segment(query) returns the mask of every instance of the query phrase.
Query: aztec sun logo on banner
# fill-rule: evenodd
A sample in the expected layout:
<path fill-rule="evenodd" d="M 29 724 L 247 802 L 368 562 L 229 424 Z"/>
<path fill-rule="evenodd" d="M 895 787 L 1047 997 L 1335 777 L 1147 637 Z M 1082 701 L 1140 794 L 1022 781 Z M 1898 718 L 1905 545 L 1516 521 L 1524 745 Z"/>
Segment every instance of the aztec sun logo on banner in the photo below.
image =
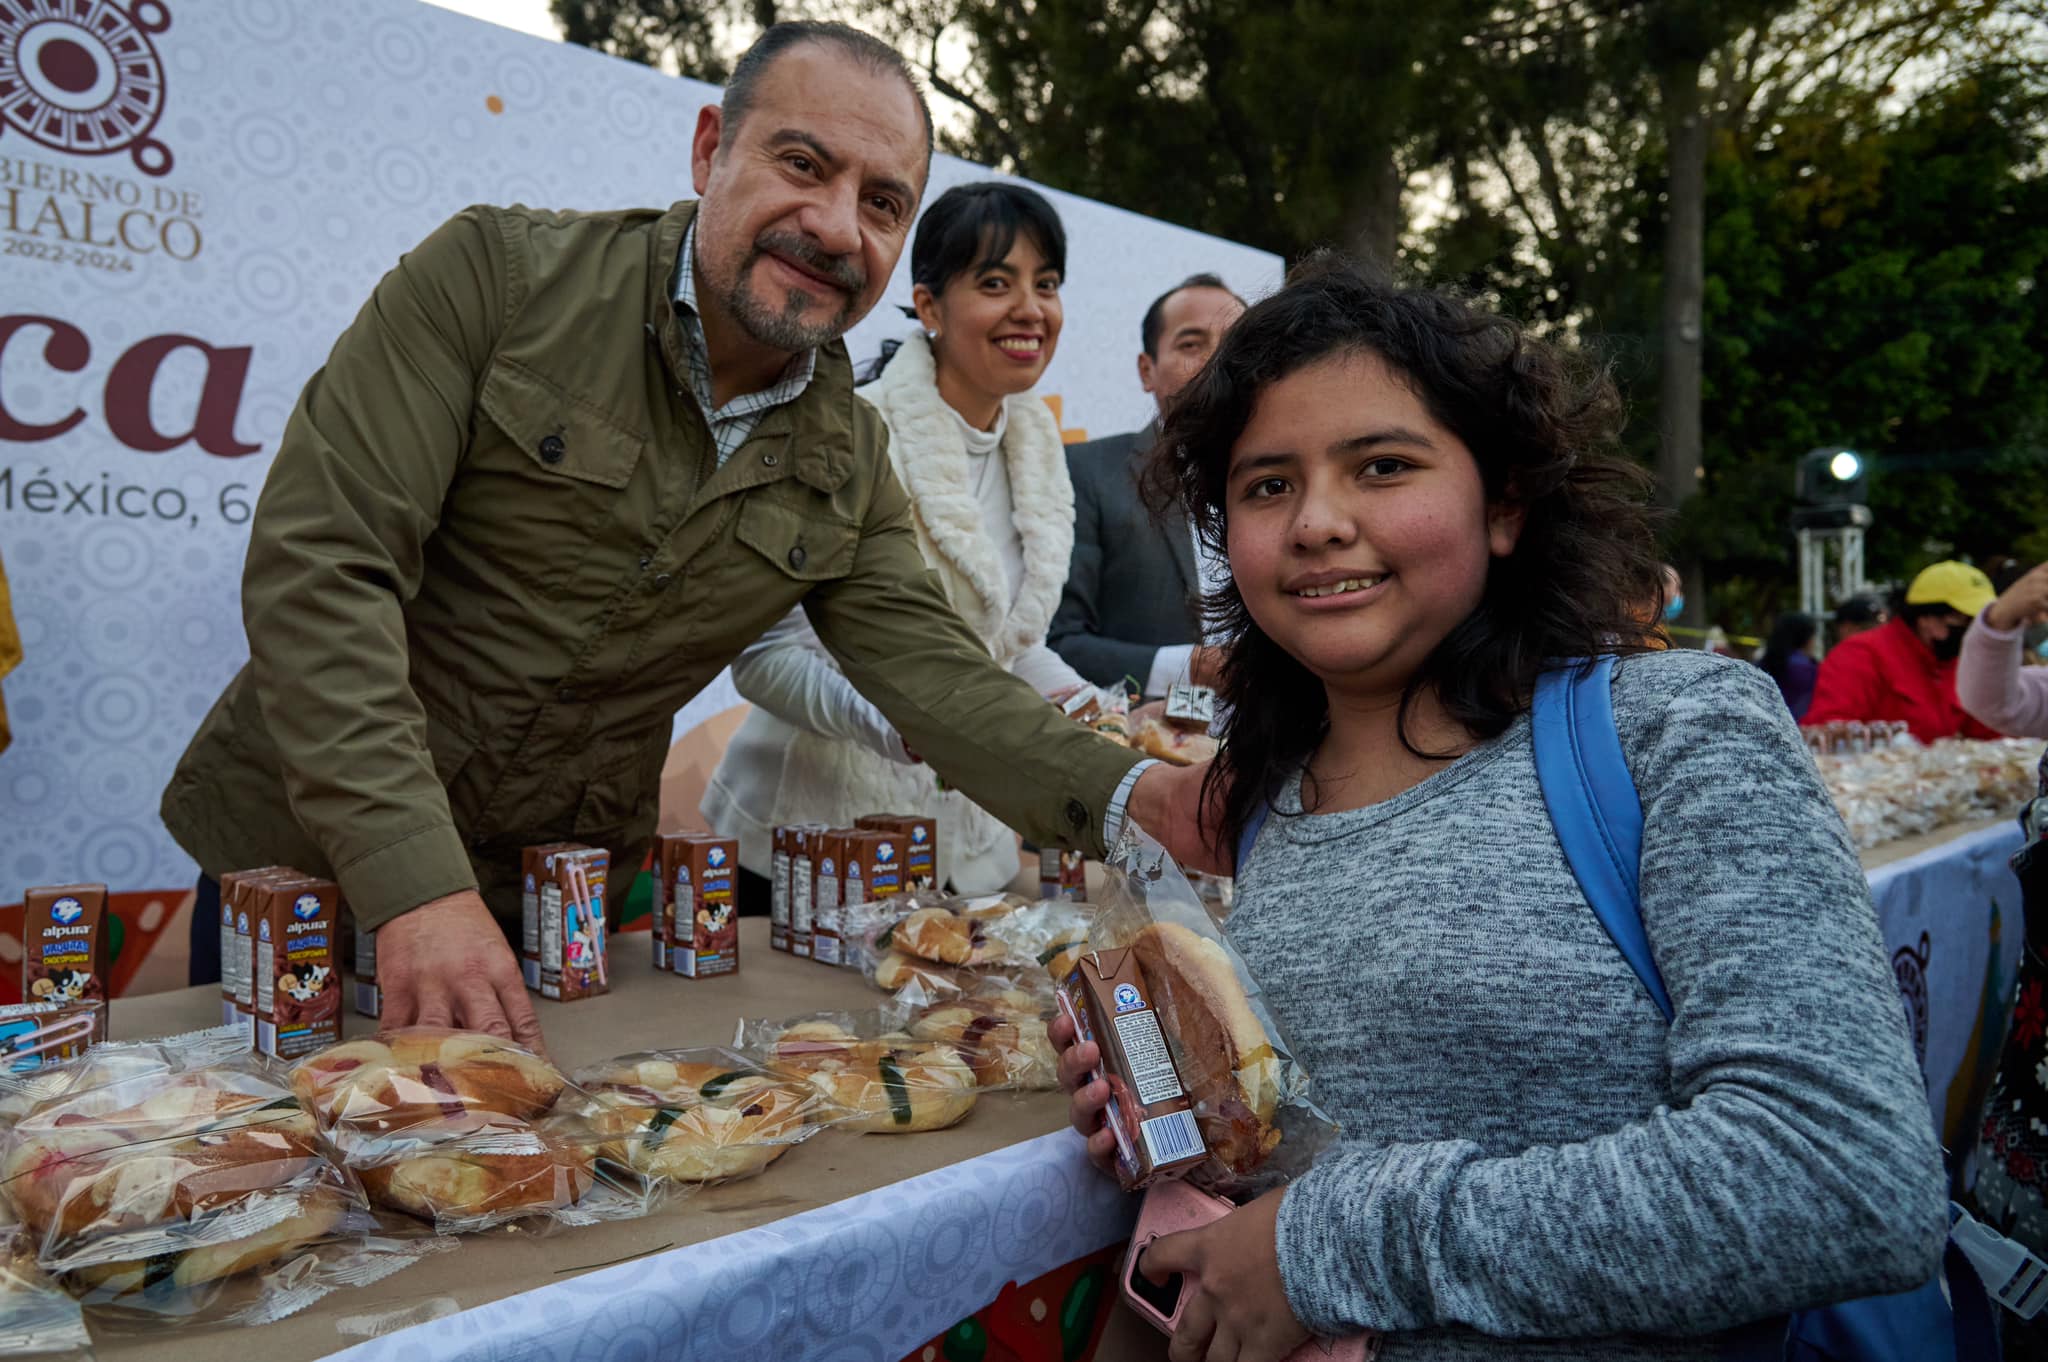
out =
<path fill-rule="evenodd" d="M 168 146 L 150 135 L 163 115 L 165 84 L 162 65 L 152 39 L 171 25 L 166 5 L 144 0 L 126 8 L 105 0 L 9 0 L 0 6 L 0 123 L 53 150 L 91 156 L 129 151 L 137 169 L 150 176 L 166 175 L 174 161 Z"/>
<path fill-rule="evenodd" d="M 157 803 L 186 741 L 248 654 L 240 620 L 240 572 L 257 495 L 301 389 L 393 263 L 452 215 L 473 202 L 590 209 L 664 205 L 689 194 L 688 135 L 716 87 L 503 29 L 410 0 L 0 0 L 0 400 L 0 535 L 24 657 L 3 683 L 13 743 L 0 753 L 0 905 L 17 903 L 26 885 L 104 881 L 126 939 L 110 980 L 117 993 L 195 882 L 195 867 L 162 830 Z M 1195 271 L 1215 271 L 1250 297 L 1269 291 L 1282 273 L 1276 257 L 1050 190 L 1070 236 L 1065 331 L 1040 389 L 1074 435 L 1138 429 L 1151 413 L 1134 375 L 1139 321 L 1152 297 Z M 906 332 L 907 259 L 870 316 L 846 338 L 857 365 Z M 926 199 L 992 172 L 943 155 L 933 163 Z M 686 726 L 738 702 L 721 680 L 677 719 Z M 21 925 L 0 907 L 0 1001 Z"/>

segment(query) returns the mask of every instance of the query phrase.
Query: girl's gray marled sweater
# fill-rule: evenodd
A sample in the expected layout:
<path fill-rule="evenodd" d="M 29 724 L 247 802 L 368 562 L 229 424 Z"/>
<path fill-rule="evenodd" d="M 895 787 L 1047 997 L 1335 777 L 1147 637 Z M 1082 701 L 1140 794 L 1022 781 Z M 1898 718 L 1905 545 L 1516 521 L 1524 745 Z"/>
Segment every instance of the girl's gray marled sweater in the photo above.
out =
<path fill-rule="evenodd" d="M 1364 810 L 1304 816 L 1292 781 L 1244 865 L 1229 928 L 1345 1137 L 1286 1194 L 1279 1222 L 1279 1258 L 1290 1301 L 1303 1323 L 1326 1334 L 1389 1330 L 1385 1361 L 1490 1357 L 1713 1358 L 1729 1327 L 1816 1303 L 1909 1289 L 1937 1270 L 1946 1224 L 1943 1168 L 1899 1002 L 1858 860 L 1772 681 L 1754 668 L 1694 651 L 1628 658 L 1615 670 L 1614 713 L 1646 814 L 1640 889 L 1647 935 L 1677 1013 L 1668 1027 L 1590 909 L 1554 837 L 1537 781 L 1527 718 L 1409 791 Z"/>

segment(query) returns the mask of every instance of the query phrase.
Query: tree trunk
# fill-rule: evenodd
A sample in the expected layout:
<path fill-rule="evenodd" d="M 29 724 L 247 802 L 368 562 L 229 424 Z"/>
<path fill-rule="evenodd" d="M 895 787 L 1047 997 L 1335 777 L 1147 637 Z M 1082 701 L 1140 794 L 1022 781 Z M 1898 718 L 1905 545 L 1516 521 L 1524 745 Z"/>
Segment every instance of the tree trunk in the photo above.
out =
<path fill-rule="evenodd" d="M 1656 468 L 1658 502 L 1676 513 L 1698 489 L 1703 455 L 1702 407 L 1705 179 L 1708 129 L 1699 82 L 1701 62 L 1683 59 L 1659 70 L 1658 77 L 1667 143 L 1668 197 L 1660 310 L 1661 355 L 1660 394 L 1661 435 Z M 1706 617 L 1706 589 L 1698 557 L 1690 555 L 1676 565 L 1684 582 L 1687 604 L 1682 616 L 1685 626 L 1699 628 Z"/>
<path fill-rule="evenodd" d="M 1357 257 L 1383 269 L 1391 269 L 1396 261 L 1402 233 L 1406 226 L 1402 197 L 1406 181 L 1390 144 L 1385 145 L 1381 153 L 1373 158 L 1353 198 L 1346 225 L 1346 248 Z"/>
<path fill-rule="evenodd" d="M 1668 150 L 1668 198 L 1660 314 L 1661 364 L 1661 439 L 1656 469 L 1658 498 L 1664 505 L 1676 511 L 1698 487 L 1701 458 L 1702 312 L 1704 286 L 1704 204 L 1707 133 L 1697 62 L 1680 62 L 1658 72 Z"/>

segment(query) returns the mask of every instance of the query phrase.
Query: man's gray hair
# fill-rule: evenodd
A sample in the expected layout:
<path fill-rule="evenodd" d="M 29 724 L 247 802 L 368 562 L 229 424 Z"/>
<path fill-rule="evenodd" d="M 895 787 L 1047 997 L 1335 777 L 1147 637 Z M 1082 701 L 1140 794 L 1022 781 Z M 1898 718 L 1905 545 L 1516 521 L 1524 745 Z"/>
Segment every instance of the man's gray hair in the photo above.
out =
<path fill-rule="evenodd" d="M 934 145 L 934 126 L 929 104 L 915 71 L 897 50 L 870 34 L 846 24 L 820 21 L 791 21 L 774 24 L 764 31 L 739 59 L 726 85 L 722 103 L 726 135 L 736 131 L 753 104 L 759 80 L 779 55 L 806 43 L 831 43 L 876 74 L 898 76 L 913 94 L 922 118 L 927 148 L 927 171 Z"/>

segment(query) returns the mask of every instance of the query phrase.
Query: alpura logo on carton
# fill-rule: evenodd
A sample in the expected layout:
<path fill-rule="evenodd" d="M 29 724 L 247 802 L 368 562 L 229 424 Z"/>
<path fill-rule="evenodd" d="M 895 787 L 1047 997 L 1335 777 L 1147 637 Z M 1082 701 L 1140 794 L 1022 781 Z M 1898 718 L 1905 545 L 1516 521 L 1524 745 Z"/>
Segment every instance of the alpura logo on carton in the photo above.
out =
<path fill-rule="evenodd" d="M 319 915 L 322 908 L 321 901 L 316 895 L 306 894 L 296 898 L 292 908 L 293 916 L 300 921 L 310 921 Z"/>
<path fill-rule="evenodd" d="M 83 905 L 75 898 L 67 896 L 58 900 L 52 907 L 51 914 L 54 921 L 67 925 L 79 921 L 84 912 Z"/>

